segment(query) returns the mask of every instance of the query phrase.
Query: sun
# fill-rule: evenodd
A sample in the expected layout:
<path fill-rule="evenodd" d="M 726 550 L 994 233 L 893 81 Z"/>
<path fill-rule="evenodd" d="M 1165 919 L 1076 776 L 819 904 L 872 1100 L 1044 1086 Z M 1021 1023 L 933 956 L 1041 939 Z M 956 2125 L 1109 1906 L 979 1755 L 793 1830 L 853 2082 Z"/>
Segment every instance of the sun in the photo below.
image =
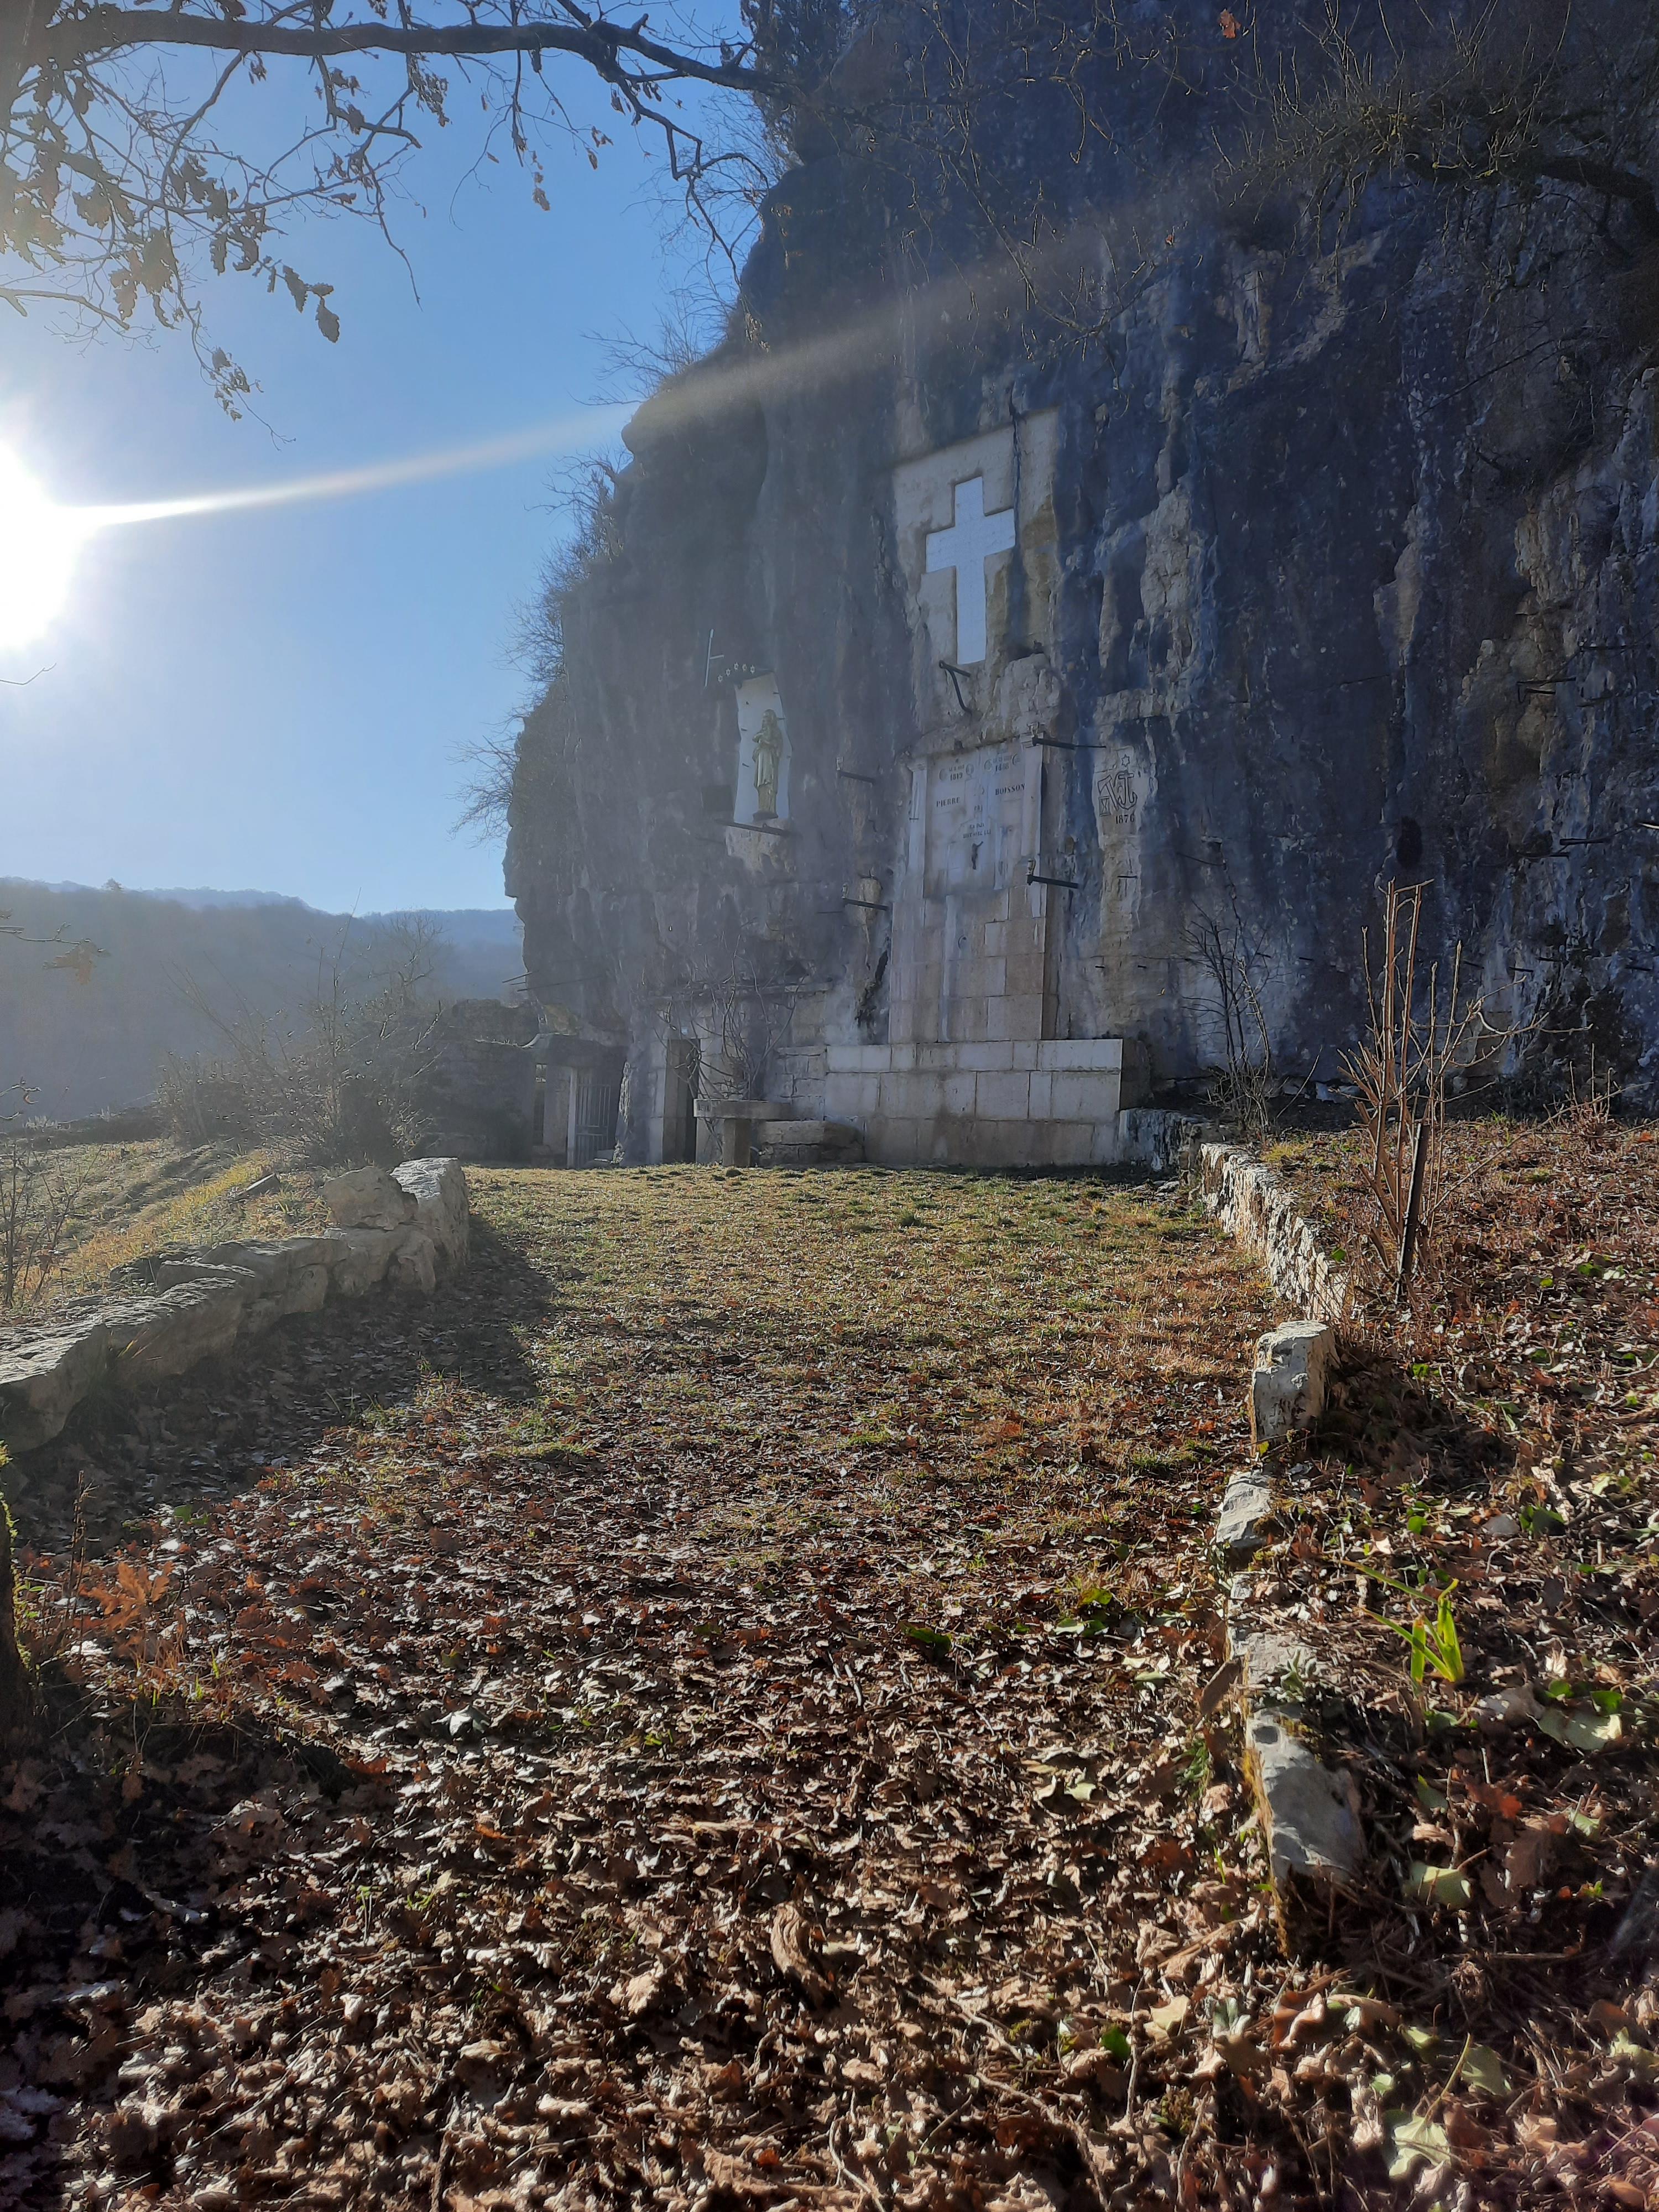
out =
<path fill-rule="evenodd" d="M 88 532 L 82 517 L 53 503 L 13 454 L 0 447 L 0 650 L 28 645 L 47 629 L 66 599 L 77 555 Z"/>

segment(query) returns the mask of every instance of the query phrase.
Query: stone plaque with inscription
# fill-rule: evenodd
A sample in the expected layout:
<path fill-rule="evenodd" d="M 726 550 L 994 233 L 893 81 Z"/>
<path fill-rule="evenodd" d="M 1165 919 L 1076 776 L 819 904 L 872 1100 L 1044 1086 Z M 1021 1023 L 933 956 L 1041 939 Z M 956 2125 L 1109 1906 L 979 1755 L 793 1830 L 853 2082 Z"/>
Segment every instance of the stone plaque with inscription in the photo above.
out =
<path fill-rule="evenodd" d="M 1012 742 L 935 761 L 928 776 L 925 889 L 931 895 L 1004 890 L 1018 880 L 1020 863 L 1028 857 L 1028 784 L 1036 769 L 1032 751 Z"/>

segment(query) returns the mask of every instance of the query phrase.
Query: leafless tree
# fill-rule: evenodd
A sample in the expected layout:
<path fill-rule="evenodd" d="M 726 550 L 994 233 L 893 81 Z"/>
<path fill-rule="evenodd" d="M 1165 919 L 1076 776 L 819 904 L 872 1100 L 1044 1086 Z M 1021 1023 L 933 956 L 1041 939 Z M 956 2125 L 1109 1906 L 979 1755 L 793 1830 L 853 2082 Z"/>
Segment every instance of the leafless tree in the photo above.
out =
<path fill-rule="evenodd" d="M 623 21 L 566 0 L 340 1 L 319 7 L 283 0 L 178 0 L 167 9 L 60 0 L 0 0 L 0 299 L 22 313 L 46 301 L 70 306 L 93 322 L 127 327 L 146 307 L 159 323 L 189 331 L 226 407 L 237 413 L 250 390 L 246 376 L 205 333 L 200 290 L 206 271 L 242 273 L 289 295 L 331 340 L 340 328 L 330 285 L 297 270 L 283 252 L 283 234 L 304 211 L 364 215 L 384 228 L 400 173 L 423 137 L 478 104 L 487 155 L 501 145 L 526 170 L 536 204 L 550 210 L 545 155 L 562 137 L 598 166 L 611 137 L 574 121 L 562 94 L 582 70 L 606 86 L 619 125 L 655 142 L 685 206 L 720 236 L 722 196 L 763 185 L 766 173 L 749 147 L 712 141 L 683 95 L 705 89 L 787 100 L 787 88 L 758 64 L 753 34 L 657 36 L 643 15 Z"/>
<path fill-rule="evenodd" d="M 1300 40 L 1271 58 L 1262 54 L 1244 128 L 1226 153 L 1228 184 L 1244 196 L 1287 188 L 1309 195 L 1316 210 L 1352 210 L 1372 179 L 1389 176 L 1460 194 L 1571 195 L 1600 225 L 1612 205 L 1626 210 L 1639 235 L 1659 240 L 1659 213 L 1652 179 L 1659 52 L 1652 18 L 1627 6 L 1588 4 L 1577 12 L 1554 0 L 1489 0 L 1476 8 L 1345 7 L 1329 0 Z"/>
<path fill-rule="evenodd" d="M 191 1143 L 222 1136 L 285 1146 L 306 1160 L 325 1165 L 395 1158 L 411 1139 L 419 1118 L 422 1080 L 431 1069 L 438 1012 L 429 990 L 438 933 L 420 921 L 382 927 L 359 949 L 350 945 L 349 927 L 337 942 L 319 951 L 317 988 L 310 1003 L 294 1018 L 263 1015 L 239 1000 L 226 1007 L 193 975 L 179 977 L 180 993 L 221 1039 L 220 1051 L 191 1060 L 172 1056 L 162 1063 L 157 1100 L 176 1135 Z"/>
<path fill-rule="evenodd" d="M 1221 918 L 1200 911 L 1188 930 L 1188 957 L 1201 969 L 1210 989 L 1208 1012 L 1221 1052 L 1214 1086 L 1218 1098 L 1248 1138 L 1258 1141 L 1272 1126 L 1278 1085 L 1269 1024 L 1258 981 L 1266 962 L 1236 912 Z"/>
<path fill-rule="evenodd" d="M 1516 1033 L 1488 1023 L 1484 998 L 1463 995 L 1462 944 L 1455 947 L 1448 976 L 1439 961 L 1419 962 L 1425 885 L 1389 884 L 1380 944 L 1373 945 L 1369 931 L 1362 934 L 1369 1002 L 1370 1029 L 1344 1065 L 1358 1090 L 1364 1152 L 1360 1173 L 1375 1206 L 1370 1240 L 1401 1297 L 1437 1237 L 1449 1195 L 1444 1149 L 1449 1080 L 1476 1058 L 1503 1053 Z"/>

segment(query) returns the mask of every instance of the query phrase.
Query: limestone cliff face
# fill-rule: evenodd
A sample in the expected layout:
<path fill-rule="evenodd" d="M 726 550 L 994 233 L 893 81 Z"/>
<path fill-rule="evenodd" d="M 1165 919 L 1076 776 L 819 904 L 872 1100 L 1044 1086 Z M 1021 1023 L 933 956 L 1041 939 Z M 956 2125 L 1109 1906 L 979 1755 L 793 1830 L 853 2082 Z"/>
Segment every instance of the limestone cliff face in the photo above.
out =
<path fill-rule="evenodd" d="M 640 410 L 606 544 L 565 607 L 565 673 L 527 727 L 508 859 L 533 989 L 641 1055 L 683 999 L 737 959 L 796 995 L 781 1079 L 810 1112 L 825 1039 L 886 1038 L 905 980 L 890 910 L 906 863 L 915 761 L 1004 738 L 1038 763 L 1024 859 L 1046 892 L 1042 1035 L 1139 1039 L 1158 1085 L 1193 1074 L 1216 1056 L 1210 986 L 1191 952 L 1199 919 L 1243 924 L 1285 1066 L 1332 1075 L 1364 1006 L 1359 938 L 1389 878 L 1431 881 L 1434 932 L 1507 1016 L 1540 1017 L 1543 1057 L 1614 1068 L 1638 1100 L 1659 1093 L 1659 608 L 1654 566 L 1659 532 L 1659 251 L 1615 221 L 1599 238 L 1576 199 L 1445 204 L 1427 188 L 1377 195 L 1324 251 L 1198 210 L 1099 339 L 1063 346 L 1030 319 L 988 310 L 984 286 L 903 236 L 894 181 L 830 150 L 779 186 L 744 282 L 744 333 Z M 987 659 L 952 672 L 906 530 L 905 470 L 968 441 L 1006 434 L 1017 473 L 1042 423 L 1048 474 L 1008 560 L 988 564 Z M 787 817 L 753 821 L 752 725 L 770 700 L 787 733 Z M 1067 189 L 1064 159 L 1029 152 L 1051 198 Z"/>

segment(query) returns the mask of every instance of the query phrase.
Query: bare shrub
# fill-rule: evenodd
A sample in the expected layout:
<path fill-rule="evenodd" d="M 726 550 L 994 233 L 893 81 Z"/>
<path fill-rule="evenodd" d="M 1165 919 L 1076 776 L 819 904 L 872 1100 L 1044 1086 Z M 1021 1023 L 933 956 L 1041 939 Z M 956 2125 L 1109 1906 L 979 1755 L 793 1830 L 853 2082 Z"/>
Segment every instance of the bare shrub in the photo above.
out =
<path fill-rule="evenodd" d="M 1206 975 L 1212 995 L 1207 1010 L 1218 1037 L 1221 1054 L 1212 1088 L 1218 1101 L 1250 1140 L 1260 1140 L 1273 1125 L 1278 1082 L 1268 1022 L 1257 981 L 1264 961 L 1236 915 L 1224 921 L 1201 913 L 1188 930 L 1188 956 Z"/>
<path fill-rule="evenodd" d="M 85 1177 L 66 1168 L 16 1124 L 32 1095 L 23 1085 L 15 1085 L 9 1095 L 15 1103 L 13 1113 L 0 1119 L 9 1124 L 0 1143 L 0 1312 L 10 1313 L 38 1304 L 56 1284 L 68 1255 L 80 1210 Z"/>
<path fill-rule="evenodd" d="M 438 1011 L 428 993 L 438 935 L 428 924 L 415 922 L 381 929 L 353 957 L 347 933 L 319 956 L 317 992 L 297 1021 L 259 1013 L 240 1002 L 227 1012 L 193 976 L 179 979 L 184 995 L 222 1040 L 220 1052 L 190 1060 L 171 1056 L 162 1064 L 157 1099 L 173 1134 L 192 1145 L 219 1138 L 276 1146 L 317 1166 L 395 1160 L 413 1143 L 420 1122 L 423 1081 L 433 1066 Z"/>
<path fill-rule="evenodd" d="M 1343 1065 L 1358 1090 L 1364 1149 L 1360 1176 L 1375 1207 L 1367 1233 L 1400 1297 L 1442 1231 L 1451 1193 L 1445 1173 L 1444 1135 L 1449 1078 L 1485 1050 L 1507 1043 L 1511 1033 L 1487 1024 L 1484 998 L 1462 998 L 1461 943 L 1455 948 L 1449 980 L 1435 961 L 1420 975 L 1419 963 L 1425 884 L 1401 886 L 1391 881 L 1386 892 L 1382 942 L 1374 963 L 1370 931 L 1361 933 L 1369 1003 L 1370 1031 Z"/>

